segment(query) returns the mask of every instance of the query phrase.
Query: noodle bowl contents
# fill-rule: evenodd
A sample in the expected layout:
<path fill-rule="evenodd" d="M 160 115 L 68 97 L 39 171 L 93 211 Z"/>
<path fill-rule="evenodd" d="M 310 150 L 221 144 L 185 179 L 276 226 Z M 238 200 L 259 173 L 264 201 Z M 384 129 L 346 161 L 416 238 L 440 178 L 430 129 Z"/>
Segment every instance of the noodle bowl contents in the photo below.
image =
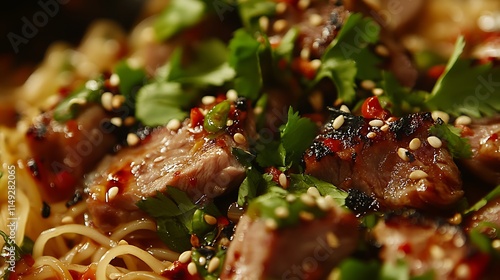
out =
<path fill-rule="evenodd" d="M 0 213 L 1 272 L 4 279 L 442 279 L 494 279 L 498 273 L 500 214 L 500 121 L 500 5 L 495 1 L 404 1 L 310 0 L 288 1 L 262 0 L 232 1 L 173 0 L 147 2 L 137 24 L 127 33 L 113 21 L 99 20 L 92 24 L 77 47 L 55 42 L 35 70 L 19 86 L 0 85 Z"/>

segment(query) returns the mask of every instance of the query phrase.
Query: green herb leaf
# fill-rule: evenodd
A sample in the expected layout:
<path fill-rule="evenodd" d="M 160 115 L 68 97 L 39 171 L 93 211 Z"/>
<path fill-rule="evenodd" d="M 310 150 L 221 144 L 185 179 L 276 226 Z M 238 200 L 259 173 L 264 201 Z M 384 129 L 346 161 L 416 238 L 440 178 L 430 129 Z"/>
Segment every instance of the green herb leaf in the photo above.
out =
<path fill-rule="evenodd" d="M 278 167 L 282 167 L 286 166 L 285 160 L 286 156 L 286 152 L 282 144 L 278 141 L 273 141 L 269 143 L 264 143 L 260 140 L 256 147 L 258 151 L 256 155 L 256 160 L 260 167 L 266 167 L 274 166 Z"/>
<path fill-rule="evenodd" d="M 238 4 L 238 8 L 242 22 L 246 29 L 250 31 L 256 30 L 257 20 L 259 18 L 262 16 L 271 16 L 275 14 L 276 8 L 276 2 L 268 0 L 237 0 Z"/>
<path fill-rule="evenodd" d="M 384 263 L 382 267 L 380 272 L 381 274 L 380 279 L 383 280 L 409 280 L 410 278 L 410 273 L 409 268 L 406 262 L 402 259 L 398 259 L 395 264 L 389 263 Z"/>
<path fill-rule="evenodd" d="M 310 146 L 316 135 L 318 130 L 317 125 L 307 118 L 300 118 L 298 112 L 294 113 L 292 108 L 290 106 L 288 113 L 288 118 L 287 122 L 280 130 L 281 138 L 281 142 L 286 153 L 286 157 L 285 164 L 298 163 L 306 149 Z"/>
<path fill-rule="evenodd" d="M 190 27 L 198 23 L 203 17 L 206 9 L 206 5 L 203 1 L 197 0 L 170 0 L 169 3 L 163 12 L 159 15 L 154 24 L 154 28 L 156 36 L 159 40 L 164 40 L 168 39 L 179 32 L 188 27 Z"/>
<path fill-rule="evenodd" d="M 377 275 L 379 274 L 380 268 L 380 263 L 374 260 L 366 262 L 352 258 L 348 258 L 344 260 L 339 264 L 340 274 L 340 280 L 348 280 L 369 279 L 377 279 Z"/>
<path fill-rule="evenodd" d="M 471 207 L 464 212 L 464 214 L 468 214 L 479 210 L 484 206 L 490 201 L 498 197 L 500 197 L 500 185 L 499 185 L 480 200 L 478 201 Z"/>
<path fill-rule="evenodd" d="M 257 196 L 260 189 L 263 183 L 263 179 L 261 175 L 258 171 L 253 168 L 247 169 L 246 177 L 242 183 L 239 188 L 238 197 L 238 205 L 243 206 L 247 204 Z"/>
<path fill-rule="evenodd" d="M 124 60 L 118 63 L 114 68 L 114 71 L 118 76 L 120 80 L 119 87 L 120 93 L 125 97 L 129 104 L 133 104 L 134 98 L 135 95 L 141 86 L 146 83 L 146 73 L 143 69 L 133 68 Z"/>
<path fill-rule="evenodd" d="M 279 44 L 274 51 L 277 57 L 284 59 L 288 62 L 290 62 L 293 52 L 297 38 L 298 38 L 299 32 L 298 28 L 294 27 L 291 27 L 283 37 L 280 42 Z"/>
<path fill-rule="evenodd" d="M 465 45 L 465 41 L 463 37 L 459 37 L 456 42 L 455 49 L 446 67 L 444 72 L 438 80 L 433 89 L 431 94 L 426 101 L 426 104 L 430 110 L 441 110 L 457 116 L 464 114 L 474 117 L 480 117 L 483 115 L 492 115 L 500 110 L 500 67 L 493 67 L 491 63 L 473 66 L 470 60 L 460 59 L 460 56 L 463 51 Z"/>
<path fill-rule="evenodd" d="M 234 148 L 234 146 L 231 150 L 232 155 L 235 156 L 239 163 L 246 167 L 250 167 L 253 161 L 256 157 L 256 156 L 247 151 L 243 150 L 244 149 Z"/>
<path fill-rule="evenodd" d="M 451 154 L 455 158 L 469 158 L 472 156 L 472 152 L 471 147 L 468 141 L 468 139 L 460 137 L 460 129 L 459 129 L 447 124 L 436 124 L 429 129 L 429 133 L 441 139 L 446 141 L 447 147 Z"/>

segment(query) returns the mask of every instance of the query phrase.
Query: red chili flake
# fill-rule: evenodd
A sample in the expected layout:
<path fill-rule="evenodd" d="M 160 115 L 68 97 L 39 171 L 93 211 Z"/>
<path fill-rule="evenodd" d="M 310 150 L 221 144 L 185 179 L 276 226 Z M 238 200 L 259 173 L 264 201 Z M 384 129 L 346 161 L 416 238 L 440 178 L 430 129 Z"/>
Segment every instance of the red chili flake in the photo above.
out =
<path fill-rule="evenodd" d="M 193 177 L 189 177 L 189 185 L 192 186 L 196 186 L 197 182 L 197 178 Z"/>
<path fill-rule="evenodd" d="M 472 136 L 474 135 L 474 131 L 468 126 L 461 125 L 457 126 L 457 127 L 461 129 L 461 136 L 464 137 L 468 136 Z"/>
<path fill-rule="evenodd" d="M 62 97 L 64 98 L 68 96 L 72 91 L 73 90 L 69 87 L 60 87 L 58 91 L 58 94 Z"/>
<path fill-rule="evenodd" d="M 295 58 L 292 64 L 292 68 L 296 70 L 302 74 L 305 78 L 310 80 L 314 79 L 314 78 L 316 74 L 316 69 L 312 66 L 310 61 L 300 58 Z"/>
<path fill-rule="evenodd" d="M 492 133 L 488 139 L 488 141 L 494 141 L 498 140 L 498 135 L 497 133 L 493 133 L 493 135 Z"/>
<path fill-rule="evenodd" d="M 198 126 L 203 124 L 204 120 L 204 116 L 199 108 L 195 107 L 196 108 L 192 108 L 190 112 L 191 126 L 194 127 Z"/>
<path fill-rule="evenodd" d="M 220 216 L 221 217 L 217 217 L 217 223 L 218 227 L 224 227 L 229 225 L 229 221 L 226 217 Z"/>
<path fill-rule="evenodd" d="M 436 80 L 444 73 L 446 66 L 444 65 L 435 65 L 437 66 L 432 66 L 427 72 L 427 76 L 435 80 Z"/>
<path fill-rule="evenodd" d="M 342 146 L 341 141 L 337 139 L 334 139 L 328 138 L 323 141 L 323 144 L 327 147 L 333 152 L 337 152 L 341 150 Z"/>
<path fill-rule="evenodd" d="M 474 280 L 481 279 L 484 272 L 489 263 L 491 257 L 487 254 L 483 253 L 477 253 L 466 260 L 463 264 L 467 265 L 469 269 L 469 274 L 468 279 Z"/>
<path fill-rule="evenodd" d="M 405 244 L 401 244 L 398 248 L 398 250 L 404 252 L 406 254 L 410 254 L 412 250 L 411 249 L 411 245 L 408 243 L 403 243 Z"/>
<path fill-rule="evenodd" d="M 361 111 L 364 118 L 373 119 L 380 119 L 385 120 L 390 114 L 387 110 L 383 109 L 377 97 L 376 96 L 372 96 L 372 97 L 367 98 L 362 105 Z"/>
<path fill-rule="evenodd" d="M 161 273 L 162 276 L 167 278 L 168 279 L 178 279 L 195 280 L 200 279 L 199 275 L 198 274 L 194 275 L 194 276 L 189 273 L 187 268 L 188 264 L 189 263 L 182 263 L 179 261 L 174 261 L 172 265 L 169 269 L 165 270 Z"/>
<path fill-rule="evenodd" d="M 273 181 L 279 184 L 279 177 L 282 172 L 278 169 L 275 167 L 269 167 L 265 169 L 265 172 L 271 175 L 272 175 L 273 178 L 272 179 Z"/>

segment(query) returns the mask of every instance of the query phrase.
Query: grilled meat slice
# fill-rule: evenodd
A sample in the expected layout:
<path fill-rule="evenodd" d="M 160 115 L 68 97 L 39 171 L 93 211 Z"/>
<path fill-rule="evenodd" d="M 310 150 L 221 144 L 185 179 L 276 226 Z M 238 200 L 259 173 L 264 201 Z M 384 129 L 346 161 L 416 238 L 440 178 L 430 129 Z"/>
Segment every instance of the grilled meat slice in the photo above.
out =
<path fill-rule="evenodd" d="M 235 234 L 227 252 L 227 256 L 220 279 L 291 279 L 295 277 L 299 279 L 325 279 L 335 264 L 355 250 L 358 237 L 358 224 L 354 215 L 336 206 L 328 215 L 321 219 L 305 222 L 292 227 L 277 229 L 268 228 L 264 219 L 253 219 L 247 215 L 243 215 L 237 225 Z"/>
<path fill-rule="evenodd" d="M 422 113 L 409 115 L 399 119 L 391 118 L 386 120 L 376 119 L 366 119 L 360 116 L 355 116 L 332 108 L 332 116 L 330 121 L 326 123 L 312 145 L 306 152 L 304 157 L 306 173 L 331 183 L 345 190 L 355 188 L 376 199 L 382 208 L 392 209 L 406 207 L 410 207 L 422 209 L 433 208 L 443 208 L 449 206 L 462 197 L 460 173 L 444 143 L 441 147 L 433 148 L 426 139 L 430 136 L 428 130 L 434 123 L 430 113 Z M 411 150 L 410 145 L 411 140 L 420 142 L 419 147 Z"/>
<path fill-rule="evenodd" d="M 468 215 L 464 221 L 464 228 L 468 231 L 477 228 L 482 232 L 488 235 L 492 238 L 496 238 L 497 232 L 491 226 L 500 227 L 500 196 L 491 200 L 485 205 L 478 210 Z"/>
<path fill-rule="evenodd" d="M 33 157 L 26 162 L 33 176 L 41 185 L 44 192 L 44 200 L 52 202 L 70 198 L 74 191 L 79 179 L 94 166 L 108 153 L 117 142 L 116 127 L 109 123 L 110 116 L 100 105 L 90 105 L 83 109 L 81 113 L 76 119 L 61 123 L 53 119 L 53 111 L 49 111 L 36 117 L 28 130 L 26 135 Z"/>
<path fill-rule="evenodd" d="M 479 120 L 475 120 L 469 125 L 463 126 L 463 136 L 469 139 L 473 154 L 471 159 L 460 160 L 462 164 L 475 175 L 482 180 L 493 185 L 499 185 L 500 183 L 500 116 L 496 116 L 496 117 Z"/>
<path fill-rule="evenodd" d="M 435 279 L 478 279 L 477 274 L 481 273 L 488 264 L 488 260 L 473 247 L 460 227 L 441 221 L 425 217 L 412 211 L 401 213 L 390 213 L 382 220 L 377 223 L 372 232 L 376 242 L 381 246 L 380 257 L 385 263 L 395 264 L 399 260 L 404 260 L 408 266 L 413 277 L 433 271 Z"/>
<path fill-rule="evenodd" d="M 230 152 L 233 147 L 248 149 L 248 142 L 237 144 L 232 136 L 239 131 L 243 132 L 243 127 L 236 126 L 245 124 L 243 119 L 234 122 L 234 125 L 216 134 L 209 134 L 200 126 L 192 125 L 188 118 L 178 130 L 172 130 L 166 127 L 161 127 L 152 131 L 138 146 L 124 148 L 116 154 L 105 158 L 89 176 L 86 185 L 89 196 L 87 203 L 95 225 L 104 230 L 110 230 L 119 224 L 142 215 L 135 203 L 143 198 L 155 195 L 159 191 L 164 191 L 166 186 L 173 186 L 186 192 L 195 202 L 201 199 L 211 199 L 222 194 L 229 188 L 239 185 L 245 176 L 245 169 Z"/>

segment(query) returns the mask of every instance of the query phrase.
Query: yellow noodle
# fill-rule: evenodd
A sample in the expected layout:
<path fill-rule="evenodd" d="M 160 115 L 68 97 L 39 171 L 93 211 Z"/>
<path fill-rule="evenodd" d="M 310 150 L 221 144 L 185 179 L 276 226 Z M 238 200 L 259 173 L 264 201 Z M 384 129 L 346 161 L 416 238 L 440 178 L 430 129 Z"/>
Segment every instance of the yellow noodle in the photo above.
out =
<path fill-rule="evenodd" d="M 139 230 L 147 230 L 156 231 L 156 225 L 153 221 L 149 220 L 141 220 L 137 221 L 133 221 L 129 223 L 123 225 L 116 229 L 110 237 L 111 239 L 116 240 L 120 240 L 132 232 Z"/>
<path fill-rule="evenodd" d="M 44 266 L 48 266 L 50 267 L 65 279 L 72 279 L 71 275 L 66 267 L 62 262 L 55 258 L 50 256 L 44 256 L 36 258 L 35 262 L 33 266 L 35 267 Z"/>
<path fill-rule="evenodd" d="M 147 251 L 152 255 L 159 259 L 161 259 L 169 261 L 174 261 L 178 259 L 180 254 L 174 251 L 168 249 L 158 248 L 152 248 Z"/>

